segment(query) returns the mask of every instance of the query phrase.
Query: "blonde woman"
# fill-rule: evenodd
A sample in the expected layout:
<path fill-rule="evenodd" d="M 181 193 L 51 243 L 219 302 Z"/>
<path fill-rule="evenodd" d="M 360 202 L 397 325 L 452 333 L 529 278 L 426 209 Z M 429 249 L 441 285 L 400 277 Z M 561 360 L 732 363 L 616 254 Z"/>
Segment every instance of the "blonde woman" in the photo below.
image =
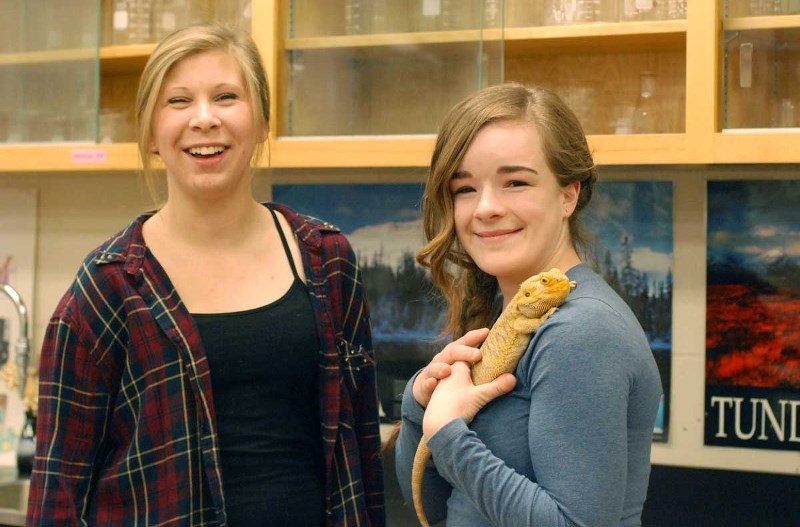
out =
<path fill-rule="evenodd" d="M 346 239 L 335 227 L 302 216 L 282 205 L 257 203 L 252 194 L 252 165 L 269 133 L 269 96 L 266 76 L 257 49 L 248 35 L 221 26 L 205 25 L 182 29 L 165 38 L 154 50 L 143 72 L 137 98 L 140 151 L 148 177 L 156 155 L 166 168 L 167 200 L 158 210 L 145 213 L 88 255 L 50 321 L 41 356 L 38 442 L 30 489 L 28 525 L 77 525 L 384 526 L 385 520 L 375 374 L 368 313 L 356 258 Z"/>

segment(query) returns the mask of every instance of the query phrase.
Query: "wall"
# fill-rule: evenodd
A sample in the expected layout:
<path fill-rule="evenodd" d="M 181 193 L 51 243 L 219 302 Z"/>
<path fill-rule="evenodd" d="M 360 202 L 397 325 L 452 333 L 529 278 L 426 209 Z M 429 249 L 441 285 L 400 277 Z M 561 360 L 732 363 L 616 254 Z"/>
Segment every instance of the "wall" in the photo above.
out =
<path fill-rule="evenodd" d="M 800 475 L 800 453 L 789 451 L 749 450 L 703 446 L 703 425 L 705 368 L 705 189 L 707 179 L 797 178 L 800 170 L 797 166 L 737 166 L 726 167 L 602 167 L 601 177 L 607 179 L 670 179 L 674 181 L 675 203 L 675 235 L 672 379 L 672 402 L 668 443 L 654 445 L 652 458 L 655 464 Z M 0 174 L 0 187 L 38 189 L 39 203 L 33 322 L 33 349 L 39 350 L 48 319 L 86 253 L 129 222 L 139 212 L 154 207 L 141 180 L 133 173 L 51 174 Z M 292 180 L 318 181 L 333 177 L 332 181 L 380 181 L 369 171 L 327 171 L 295 173 L 282 171 L 274 176 L 281 182 Z M 401 169 L 381 172 L 395 181 L 419 177 L 420 170 Z M 260 200 L 269 198 L 268 181 L 264 175 L 257 177 L 256 193 Z"/>

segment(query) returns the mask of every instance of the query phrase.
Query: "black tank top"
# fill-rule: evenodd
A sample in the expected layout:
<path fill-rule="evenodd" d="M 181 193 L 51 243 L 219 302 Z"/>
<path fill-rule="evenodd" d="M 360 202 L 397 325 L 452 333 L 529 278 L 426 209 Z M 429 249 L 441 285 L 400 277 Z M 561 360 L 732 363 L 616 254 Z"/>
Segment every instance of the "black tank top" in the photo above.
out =
<path fill-rule="evenodd" d="M 209 363 L 220 448 L 223 488 L 229 527 L 262 526 L 324 526 L 324 472 L 322 456 L 317 377 L 319 348 L 313 311 L 306 286 L 299 277 L 288 244 L 274 212 L 270 210 L 272 214 L 295 279 L 288 291 L 277 301 L 256 309 L 223 314 L 193 314 Z"/>

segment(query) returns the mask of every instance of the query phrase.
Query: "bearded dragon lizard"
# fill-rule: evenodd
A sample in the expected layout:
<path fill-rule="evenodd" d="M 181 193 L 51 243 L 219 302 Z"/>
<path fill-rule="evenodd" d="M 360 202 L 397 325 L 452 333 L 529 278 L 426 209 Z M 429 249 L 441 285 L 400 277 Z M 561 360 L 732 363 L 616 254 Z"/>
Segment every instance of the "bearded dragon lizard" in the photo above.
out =
<path fill-rule="evenodd" d="M 550 317 L 565 300 L 576 284 L 557 268 L 527 278 L 493 325 L 481 348 L 482 359 L 471 367 L 471 381 L 476 385 L 490 382 L 504 373 L 513 373 L 532 338 L 533 334 L 546 319 Z M 417 517 L 423 527 L 430 527 L 422 506 L 422 486 L 425 468 L 431 456 L 424 434 L 416 451 L 412 467 L 412 498 Z"/>

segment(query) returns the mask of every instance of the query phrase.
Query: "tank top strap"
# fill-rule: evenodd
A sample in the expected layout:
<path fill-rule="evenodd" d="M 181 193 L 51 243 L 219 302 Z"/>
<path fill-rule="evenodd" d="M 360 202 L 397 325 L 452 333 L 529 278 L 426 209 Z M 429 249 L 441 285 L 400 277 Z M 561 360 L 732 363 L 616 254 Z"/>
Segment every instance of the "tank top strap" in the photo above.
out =
<path fill-rule="evenodd" d="M 300 278 L 296 268 L 295 263 L 286 238 L 282 228 L 275 212 L 270 208 L 268 208 L 273 218 L 278 232 L 292 271 L 295 279 L 300 280 Z"/>

